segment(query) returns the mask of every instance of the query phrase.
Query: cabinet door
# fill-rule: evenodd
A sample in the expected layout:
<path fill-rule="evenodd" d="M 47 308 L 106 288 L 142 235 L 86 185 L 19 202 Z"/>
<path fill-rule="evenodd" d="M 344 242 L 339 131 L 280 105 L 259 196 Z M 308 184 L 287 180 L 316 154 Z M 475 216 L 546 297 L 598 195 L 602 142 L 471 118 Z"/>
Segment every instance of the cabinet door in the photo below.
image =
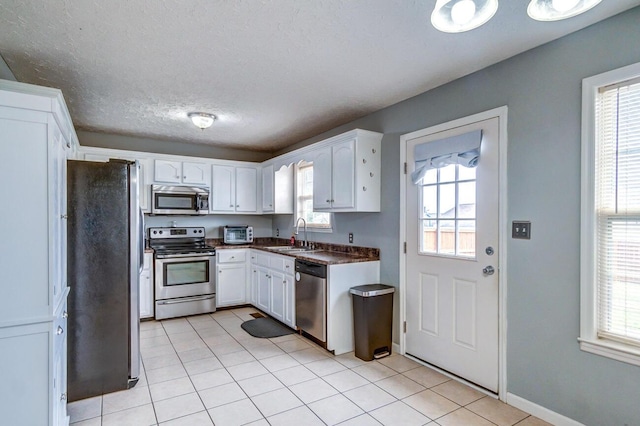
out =
<path fill-rule="evenodd" d="M 182 163 L 179 161 L 159 160 L 155 160 L 154 177 L 155 182 L 168 183 L 181 183 L 182 179 Z"/>
<path fill-rule="evenodd" d="M 332 198 L 331 189 L 331 148 L 327 147 L 317 151 L 315 156 L 313 156 L 313 205 L 314 209 L 323 210 L 331 209 L 331 202 Z"/>
<path fill-rule="evenodd" d="M 332 178 L 331 182 L 332 202 L 332 209 L 351 209 L 355 207 L 354 187 L 355 183 L 355 139 L 337 144 L 332 147 Z M 315 181 L 315 172 L 314 174 L 314 183 Z"/>
<path fill-rule="evenodd" d="M 236 167 L 236 212 L 250 212 L 254 213 L 257 212 L 257 168 L 241 167 Z"/>
<path fill-rule="evenodd" d="M 54 298 L 54 305 L 58 304 L 66 286 L 67 239 L 66 224 L 66 145 L 54 120 L 50 118 L 48 123 L 49 137 L 49 166 L 51 170 L 51 178 L 49 182 L 49 200 L 51 213 L 49 225 L 51 229 L 53 246 L 50 251 L 52 259 L 51 270 L 52 274 L 51 278 Z"/>
<path fill-rule="evenodd" d="M 262 212 L 274 212 L 274 171 L 273 164 L 262 168 Z"/>
<path fill-rule="evenodd" d="M 257 268 L 254 264 L 251 267 L 251 280 L 250 299 L 250 303 L 254 306 L 258 306 L 257 300 L 258 290 L 258 281 L 259 273 Z"/>
<path fill-rule="evenodd" d="M 210 178 L 210 166 L 204 163 L 184 162 L 182 164 L 182 183 L 187 184 L 204 185 L 208 187 L 211 185 Z"/>
<path fill-rule="evenodd" d="M 223 212 L 231 212 L 235 211 L 235 168 L 231 166 L 212 165 L 212 186 L 210 196 L 210 211 Z"/>
<path fill-rule="evenodd" d="M 295 294 L 294 279 L 293 275 L 284 274 L 284 282 L 285 290 L 284 288 L 285 298 L 284 323 L 293 328 L 295 328 Z"/>
<path fill-rule="evenodd" d="M 232 264 L 218 265 L 217 270 L 217 284 L 216 303 L 218 307 L 237 305 L 246 303 L 246 263 Z"/>
<path fill-rule="evenodd" d="M 283 273 L 271 271 L 271 307 L 270 314 L 276 319 L 282 322 L 285 322 L 285 297 L 286 281 Z"/>
<path fill-rule="evenodd" d="M 140 275 L 140 318 L 148 318 L 154 316 L 153 290 L 151 276 L 149 270 L 143 271 Z"/>
<path fill-rule="evenodd" d="M 270 275 L 268 270 L 260 267 L 261 268 L 257 268 L 257 307 L 267 313 L 271 311 L 270 302 L 271 297 L 270 294 Z"/>

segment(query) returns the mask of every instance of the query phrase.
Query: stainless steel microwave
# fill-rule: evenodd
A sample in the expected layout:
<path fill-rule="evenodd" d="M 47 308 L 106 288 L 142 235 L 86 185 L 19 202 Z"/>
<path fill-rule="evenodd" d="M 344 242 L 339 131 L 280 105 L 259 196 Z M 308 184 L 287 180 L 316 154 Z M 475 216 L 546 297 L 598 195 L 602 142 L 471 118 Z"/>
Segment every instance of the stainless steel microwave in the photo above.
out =
<path fill-rule="evenodd" d="M 230 225 L 223 227 L 223 242 L 226 244 L 245 244 L 252 243 L 254 239 L 253 234 L 253 227 L 246 225 Z"/>
<path fill-rule="evenodd" d="M 152 206 L 151 213 L 158 215 L 204 215 L 209 213 L 209 189 L 205 187 L 175 186 L 152 185 Z"/>

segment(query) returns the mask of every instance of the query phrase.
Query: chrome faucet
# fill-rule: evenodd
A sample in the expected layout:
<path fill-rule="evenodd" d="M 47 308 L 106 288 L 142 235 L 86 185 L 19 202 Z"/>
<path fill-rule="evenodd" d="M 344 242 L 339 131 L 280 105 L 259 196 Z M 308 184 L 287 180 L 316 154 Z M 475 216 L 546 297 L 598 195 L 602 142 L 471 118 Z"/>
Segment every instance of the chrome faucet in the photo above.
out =
<path fill-rule="evenodd" d="M 308 242 L 307 237 L 307 226 L 306 221 L 303 217 L 299 217 L 296 222 L 295 228 L 295 235 L 298 235 L 299 233 L 299 224 L 301 219 L 304 225 L 304 242 L 303 246 L 306 247 Z"/>

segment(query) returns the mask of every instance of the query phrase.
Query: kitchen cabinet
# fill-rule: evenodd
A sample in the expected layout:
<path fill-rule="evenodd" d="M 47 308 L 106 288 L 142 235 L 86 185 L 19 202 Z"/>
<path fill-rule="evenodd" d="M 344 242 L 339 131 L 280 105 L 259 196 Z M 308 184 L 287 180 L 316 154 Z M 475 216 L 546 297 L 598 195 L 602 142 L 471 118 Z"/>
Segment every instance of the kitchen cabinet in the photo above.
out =
<path fill-rule="evenodd" d="M 294 166 L 291 164 L 287 166 L 282 166 L 279 170 L 274 170 L 274 165 L 267 165 L 262 167 L 262 213 L 287 214 L 294 214 L 294 205 L 293 201 L 294 195 L 293 185 L 294 181 Z"/>
<path fill-rule="evenodd" d="M 107 150 L 90 150 L 92 151 L 83 150 L 82 159 L 89 161 L 95 161 L 106 162 L 110 159 L 118 159 L 130 161 L 138 161 L 139 165 L 139 179 L 138 183 L 140 207 L 144 213 L 150 213 L 150 200 L 151 192 L 149 179 L 150 161 L 149 159 L 136 158 L 125 151 Z"/>
<path fill-rule="evenodd" d="M 256 294 L 254 306 L 292 328 L 295 328 L 295 305 L 293 280 L 294 266 L 294 258 L 287 256 L 262 252 L 255 249 L 252 254 L 252 290 Z"/>
<path fill-rule="evenodd" d="M 139 296 L 140 298 L 140 317 L 141 319 L 154 317 L 154 307 L 155 303 L 154 296 L 153 264 L 153 253 L 144 253 L 143 268 L 140 274 L 140 282 L 139 286 L 140 292 Z"/>
<path fill-rule="evenodd" d="M 212 165 L 212 183 L 210 199 L 210 212 L 215 213 L 258 213 L 257 192 L 257 185 L 258 181 L 257 168 L 258 167 L 221 165 Z"/>
<path fill-rule="evenodd" d="M 352 300 L 349 292 L 350 288 L 355 286 L 380 282 L 380 262 L 375 260 L 370 262 L 361 262 L 329 265 L 327 272 L 327 350 L 334 351 L 335 355 L 346 353 L 354 350 L 354 330 Z"/>
<path fill-rule="evenodd" d="M 4 185 L 2 193 L 2 233 L 4 242 L 0 247 L 0 280 L 3 284 L 3 296 L 0 300 L 0 363 L 3 373 L 0 382 L 0 425 L 62 425 L 70 423 L 66 408 L 66 325 L 67 319 L 66 302 L 69 291 L 66 275 L 67 250 L 66 235 L 66 160 L 74 151 L 78 141 L 60 90 L 0 80 L 0 132 L 3 142 L 0 146 L 0 155 L 3 160 L 0 176 L 4 182 L 15 182 L 16 176 L 30 176 L 28 190 L 22 185 Z"/>
<path fill-rule="evenodd" d="M 205 186 L 210 187 L 210 167 L 208 163 L 194 162 L 186 162 L 156 159 L 154 162 L 154 181 L 161 184 L 166 183 Z"/>
<path fill-rule="evenodd" d="M 217 276 L 216 283 L 216 306 L 220 307 L 240 305 L 247 303 L 247 285 L 248 255 L 249 249 L 223 249 L 216 252 L 216 272 Z"/>
<path fill-rule="evenodd" d="M 322 143 L 321 146 L 308 155 L 313 163 L 314 180 L 313 185 L 313 210 L 335 212 L 380 212 L 380 180 L 381 162 L 380 151 L 382 134 L 360 130 L 354 130 Z"/>

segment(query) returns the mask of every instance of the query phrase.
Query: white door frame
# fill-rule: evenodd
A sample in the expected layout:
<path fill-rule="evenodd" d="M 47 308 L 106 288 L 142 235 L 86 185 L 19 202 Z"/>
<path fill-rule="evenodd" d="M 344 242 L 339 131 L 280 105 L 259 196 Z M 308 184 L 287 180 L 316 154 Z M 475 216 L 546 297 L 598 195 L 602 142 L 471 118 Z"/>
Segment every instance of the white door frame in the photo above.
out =
<path fill-rule="evenodd" d="M 506 401 L 507 391 L 506 387 L 507 383 L 506 349 L 507 337 L 507 242 L 508 235 L 507 206 L 507 124 L 508 109 L 506 105 L 497 108 L 402 135 L 400 139 L 400 206 L 399 274 L 400 306 L 400 353 L 405 355 L 406 341 L 406 334 L 402 326 L 406 320 L 406 253 L 404 253 L 404 244 L 407 238 L 406 233 L 406 192 L 407 188 L 404 164 L 407 158 L 406 143 L 409 140 L 454 128 L 497 117 L 499 118 L 499 239 L 500 247 L 499 251 L 498 298 L 498 325 L 499 329 L 498 336 L 498 372 L 499 400 Z"/>

